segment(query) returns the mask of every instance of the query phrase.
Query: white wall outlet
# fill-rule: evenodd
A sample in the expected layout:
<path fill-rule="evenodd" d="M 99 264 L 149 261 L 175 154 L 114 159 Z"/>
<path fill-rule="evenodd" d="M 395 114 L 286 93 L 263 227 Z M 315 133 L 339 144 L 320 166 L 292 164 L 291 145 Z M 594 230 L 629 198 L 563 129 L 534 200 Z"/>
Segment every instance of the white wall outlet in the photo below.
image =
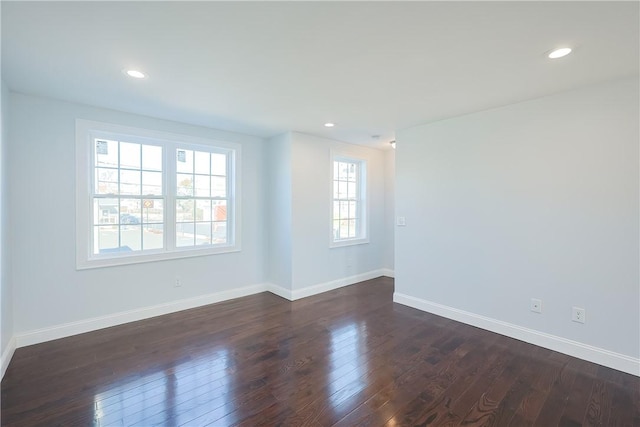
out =
<path fill-rule="evenodd" d="M 398 216 L 397 219 L 397 226 L 406 226 L 406 220 L 404 216 Z"/>
<path fill-rule="evenodd" d="M 175 280 L 174 287 L 182 287 L 182 283 L 180 277 L 176 277 Z"/>
<path fill-rule="evenodd" d="M 542 313 L 542 301 L 539 299 L 532 298 L 530 304 L 530 310 L 533 312 L 538 313 Z"/>
<path fill-rule="evenodd" d="M 585 323 L 586 317 L 586 310 L 583 308 L 573 306 L 572 311 L 572 321 L 580 323 Z"/>

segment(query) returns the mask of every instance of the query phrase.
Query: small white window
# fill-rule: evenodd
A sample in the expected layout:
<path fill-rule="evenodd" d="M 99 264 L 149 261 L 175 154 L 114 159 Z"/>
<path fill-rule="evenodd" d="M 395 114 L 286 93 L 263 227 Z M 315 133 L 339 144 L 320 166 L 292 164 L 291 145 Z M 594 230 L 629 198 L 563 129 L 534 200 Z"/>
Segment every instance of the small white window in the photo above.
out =
<path fill-rule="evenodd" d="M 366 184 L 366 160 L 333 155 L 332 167 L 332 188 L 331 247 L 368 243 L 367 220 Z"/>
<path fill-rule="evenodd" d="M 239 146 L 234 144 L 79 120 L 77 126 L 77 268 L 88 268 L 211 254 L 239 250 Z"/>

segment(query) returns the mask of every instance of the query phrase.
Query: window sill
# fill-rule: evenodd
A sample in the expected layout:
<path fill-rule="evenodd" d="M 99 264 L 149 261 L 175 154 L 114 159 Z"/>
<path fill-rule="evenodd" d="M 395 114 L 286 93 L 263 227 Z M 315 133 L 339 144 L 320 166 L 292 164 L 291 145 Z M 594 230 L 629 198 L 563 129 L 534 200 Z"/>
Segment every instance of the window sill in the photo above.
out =
<path fill-rule="evenodd" d="M 341 247 L 359 245 L 366 244 L 370 243 L 368 238 L 357 238 L 355 239 L 347 239 L 335 241 L 331 241 L 330 245 L 328 246 L 331 248 L 337 248 Z"/>
<path fill-rule="evenodd" d="M 224 246 L 220 247 L 197 249 L 179 249 L 169 252 L 159 252 L 134 255 L 130 254 L 119 256 L 103 257 L 91 258 L 87 260 L 77 260 L 76 266 L 76 270 L 80 270 L 118 266 L 178 259 L 189 258 L 237 252 L 241 252 L 240 246 Z"/>

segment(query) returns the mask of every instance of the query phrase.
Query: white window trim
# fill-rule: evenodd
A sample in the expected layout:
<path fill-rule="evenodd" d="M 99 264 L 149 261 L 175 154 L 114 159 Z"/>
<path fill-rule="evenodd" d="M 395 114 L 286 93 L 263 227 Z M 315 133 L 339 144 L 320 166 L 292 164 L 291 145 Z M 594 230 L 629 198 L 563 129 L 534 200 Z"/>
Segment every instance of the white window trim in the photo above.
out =
<path fill-rule="evenodd" d="M 369 227 L 369 187 L 368 183 L 369 177 L 367 164 L 367 160 L 363 158 L 355 156 L 347 152 L 330 150 L 330 162 L 329 169 L 330 173 L 329 198 L 330 201 L 329 206 L 329 248 L 336 248 L 355 245 L 368 244 L 370 232 Z M 353 238 L 335 240 L 333 232 L 333 191 L 334 161 L 355 162 L 360 163 L 360 177 L 359 181 L 361 185 L 359 189 L 362 221 L 361 226 L 364 236 Z"/>
<path fill-rule="evenodd" d="M 241 144 L 202 138 L 86 120 L 76 119 L 76 269 L 78 270 L 202 256 L 241 251 Z M 187 149 L 210 148 L 230 149 L 233 157 L 227 176 L 231 178 L 229 187 L 228 206 L 232 214 L 233 225 L 230 229 L 229 244 L 203 248 L 195 247 L 167 248 L 167 237 L 165 225 L 165 249 L 141 253 L 111 254 L 97 257 L 93 254 L 90 235 L 92 225 L 90 204 L 91 202 L 93 177 L 92 146 L 92 137 L 100 132 L 125 136 L 128 141 L 142 143 L 164 142 L 163 153 L 175 149 L 177 144 Z M 175 165 L 169 160 L 168 154 L 163 154 L 163 180 L 165 199 L 172 189 L 169 185 L 171 173 L 175 174 Z M 165 211 L 164 224 L 175 222 L 175 211 L 173 203 L 165 203 Z"/>

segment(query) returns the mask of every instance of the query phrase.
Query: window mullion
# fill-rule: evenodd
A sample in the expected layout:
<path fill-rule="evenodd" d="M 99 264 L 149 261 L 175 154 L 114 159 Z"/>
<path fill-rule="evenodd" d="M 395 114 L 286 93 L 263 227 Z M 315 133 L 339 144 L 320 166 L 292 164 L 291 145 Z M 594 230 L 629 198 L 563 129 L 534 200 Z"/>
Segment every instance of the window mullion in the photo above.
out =
<path fill-rule="evenodd" d="M 176 172 L 177 168 L 176 161 L 176 144 L 166 144 L 164 154 L 163 152 L 165 173 L 163 178 L 165 202 L 165 246 L 168 251 L 174 251 L 176 248 L 176 204 L 177 200 L 176 193 L 177 183 Z"/>

